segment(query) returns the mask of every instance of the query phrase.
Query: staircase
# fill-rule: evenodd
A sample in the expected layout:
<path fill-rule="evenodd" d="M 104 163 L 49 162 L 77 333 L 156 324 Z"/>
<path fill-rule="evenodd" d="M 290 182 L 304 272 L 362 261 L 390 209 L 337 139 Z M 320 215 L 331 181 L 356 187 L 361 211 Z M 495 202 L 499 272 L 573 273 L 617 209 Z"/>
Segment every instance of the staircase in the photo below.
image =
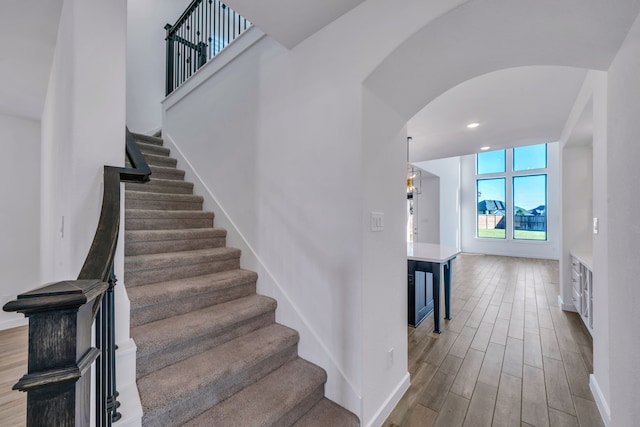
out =
<path fill-rule="evenodd" d="M 356 416 L 324 397 L 325 370 L 297 356 L 298 332 L 275 322 L 276 300 L 256 294 L 257 274 L 240 268 L 240 250 L 226 247 L 226 231 L 213 227 L 214 213 L 202 211 L 203 197 L 193 195 L 193 184 L 184 181 L 184 171 L 176 169 L 176 161 L 163 146 L 161 138 L 133 134 L 152 171 L 152 180 L 147 184 L 126 184 L 125 239 L 125 283 L 131 303 L 131 335 L 137 346 L 137 382 L 144 413 L 142 423 L 146 426 L 319 426 L 343 427 L 360 426 Z"/>

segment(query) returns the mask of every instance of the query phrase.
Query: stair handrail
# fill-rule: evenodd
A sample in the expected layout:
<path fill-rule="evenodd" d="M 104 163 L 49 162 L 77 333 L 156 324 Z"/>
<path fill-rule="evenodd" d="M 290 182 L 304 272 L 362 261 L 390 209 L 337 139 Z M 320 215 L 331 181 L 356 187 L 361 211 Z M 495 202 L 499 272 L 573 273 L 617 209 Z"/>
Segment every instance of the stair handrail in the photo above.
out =
<path fill-rule="evenodd" d="M 131 167 L 104 166 L 104 183 L 102 207 L 98 224 L 93 241 L 77 279 L 52 283 L 23 294 L 4 305 L 3 310 L 9 312 L 20 312 L 29 318 L 28 361 L 28 372 L 14 385 L 12 389 L 27 392 L 27 427 L 48 425 L 65 426 L 89 425 L 90 391 L 90 376 L 85 374 L 96 360 L 96 427 L 109 426 L 120 418 L 117 400 L 115 350 L 115 317 L 114 288 L 116 281 L 113 266 L 118 239 L 120 220 L 120 182 L 148 182 L 151 174 L 150 168 L 127 127 L 126 132 L 126 151 Z M 95 323 L 95 348 L 91 343 L 91 327 Z"/>
<path fill-rule="evenodd" d="M 219 0 L 194 0 L 185 10 L 174 24 L 167 23 L 164 28 L 166 32 L 166 87 L 165 92 L 167 96 L 201 67 L 251 26 L 251 22 Z"/>

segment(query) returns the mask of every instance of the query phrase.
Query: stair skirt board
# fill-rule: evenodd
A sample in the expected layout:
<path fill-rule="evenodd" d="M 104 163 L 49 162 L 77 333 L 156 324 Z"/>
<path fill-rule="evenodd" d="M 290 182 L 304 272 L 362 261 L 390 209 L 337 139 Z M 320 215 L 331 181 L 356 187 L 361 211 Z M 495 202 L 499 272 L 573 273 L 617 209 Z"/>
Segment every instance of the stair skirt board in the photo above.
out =
<path fill-rule="evenodd" d="M 142 422 L 144 426 L 186 425 L 190 426 L 233 425 L 244 426 L 350 427 L 361 425 L 355 415 L 324 397 L 325 370 L 297 356 L 298 332 L 275 322 L 276 300 L 256 294 L 257 273 L 240 269 L 240 251 L 226 246 L 226 231 L 214 228 L 214 213 L 202 211 L 203 197 L 193 194 L 193 184 L 184 181 L 184 171 L 176 168 L 177 163 L 159 137 L 133 134 L 152 171 L 151 182 L 144 184 L 126 184 L 125 189 L 125 268 L 124 281 L 130 299 L 131 319 L 131 336 L 137 345 L 136 376 L 143 411 Z"/>

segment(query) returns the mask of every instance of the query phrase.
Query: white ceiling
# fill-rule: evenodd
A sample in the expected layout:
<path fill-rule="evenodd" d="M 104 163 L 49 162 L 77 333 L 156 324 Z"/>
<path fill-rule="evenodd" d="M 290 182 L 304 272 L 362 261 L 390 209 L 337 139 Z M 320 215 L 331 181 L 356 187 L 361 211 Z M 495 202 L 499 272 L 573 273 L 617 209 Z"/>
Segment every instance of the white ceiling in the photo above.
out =
<path fill-rule="evenodd" d="M 360 4 L 365 0 L 272 0 L 268 1 L 260 0 L 227 0 L 225 3 L 248 19 L 264 32 L 288 48 L 293 47 L 314 33 Z"/>
<path fill-rule="evenodd" d="M 611 2 L 600 0 L 547 0 L 525 1 L 491 0 L 469 0 L 425 26 L 404 42 L 375 69 L 363 84 L 408 120 L 433 100 L 455 86 L 481 75 L 504 69 L 523 66 L 552 65 L 576 67 L 606 71 L 640 10 L 640 2 L 636 0 L 618 0 Z"/>
<path fill-rule="evenodd" d="M 0 57 L 0 113 L 39 120 L 42 113 L 56 41 L 59 20 L 63 1 L 59 0 L 38 1 L 34 0 L 3 0 L 0 6 L 0 39 L 4 43 Z"/>
<path fill-rule="evenodd" d="M 408 135 L 412 137 L 410 156 L 412 162 L 417 162 L 480 152 L 480 147 L 489 146 L 494 149 L 555 141 L 559 139 L 567 118 L 586 75 L 587 71 L 579 68 L 544 66 L 529 66 L 500 70 L 471 79 L 449 90 L 432 101 L 408 121 Z M 481 125 L 474 129 L 467 129 L 466 124 L 477 121 Z"/>

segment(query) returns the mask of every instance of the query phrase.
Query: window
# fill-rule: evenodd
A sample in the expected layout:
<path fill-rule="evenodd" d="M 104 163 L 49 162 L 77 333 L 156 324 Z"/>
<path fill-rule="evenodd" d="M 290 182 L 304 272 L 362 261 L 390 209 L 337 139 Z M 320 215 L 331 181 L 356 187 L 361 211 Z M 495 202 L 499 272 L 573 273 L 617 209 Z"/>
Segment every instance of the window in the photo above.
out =
<path fill-rule="evenodd" d="M 529 146 L 517 147 L 513 149 L 513 171 L 522 171 L 534 169 L 543 169 L 547 167 L 547 148 L 546 144 L 541 144 Z"/>
<path fill-rule="evenodd" d="M 546 240 L 546 209 L 547 177 L 544 173 L 540 175 L 513 176 L 513 235 L 514 239 Z"/>
<path fill-rule="evenodd" d="M 478 237 L 487 238 L 506 238 L 505 217 L 506 209 L 505 205 L 506 195 L 506 178 L 494 178 L 492 179 L 481 179 L 477 180 L 477 204 L 478 208 L 477 217 L 477 233 Z"/>
<path fill-rule="evenodd" d="M 504 173 L 506 169 L 506 150 L 499 150 L 495 151 L 492 151 L 480 153 L 477 154 L 477 175 L 492 173 Z"/>
<path fill-rule="evenodd" d="M 476 155 L 477 219 L 477 238 L 485 238 L 525 240 L 547 240 L 547 176 L 544 172 L 547 167 L 547 144 L 532 145 L 510 149 L 479 153 Z"/>

